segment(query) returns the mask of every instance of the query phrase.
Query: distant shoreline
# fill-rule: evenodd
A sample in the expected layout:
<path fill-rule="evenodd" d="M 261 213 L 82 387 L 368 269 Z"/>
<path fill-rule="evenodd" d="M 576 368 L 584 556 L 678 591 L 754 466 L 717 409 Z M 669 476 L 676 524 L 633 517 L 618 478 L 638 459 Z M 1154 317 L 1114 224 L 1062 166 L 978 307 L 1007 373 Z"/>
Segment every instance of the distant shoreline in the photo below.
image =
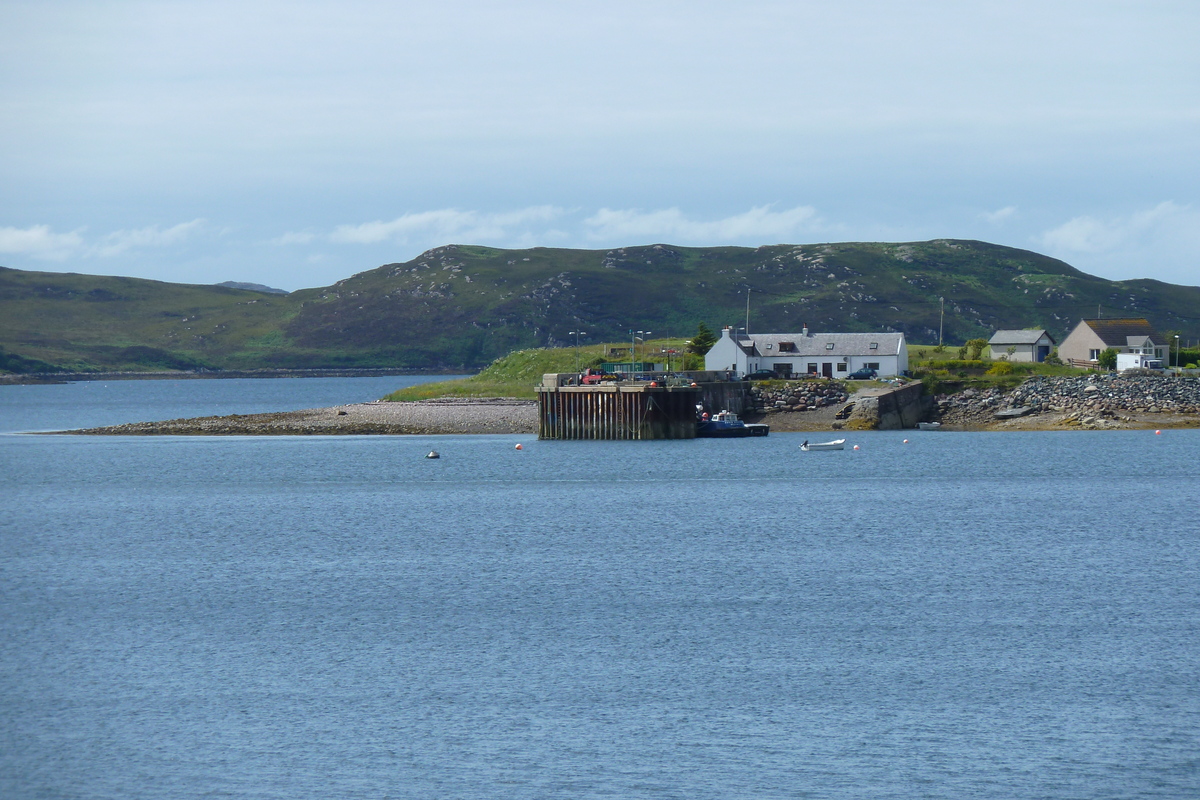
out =
<path fill-rule="evenodd" d="M 323 408 L 254 414 L 218 416 L 131 423 L 84 429 L 44 432 L 50 434 L 113 436 L 189 436 L 428 435 L 537 434 L 537 401 L 496 397 L 492 398 L 449 398 L 411 402 L 376 401 Z M 980 419 L 946 424 L 942 430 L 966 432 L 1098 430 L 1144 430 L 1160 428 L 1200 428 L 1200 414 L 1158 413 L 1123 414 L 1123 419 L 1095 425 L 1062 413 L 1038 414 L 1010 420 Z M 765 422 L 777 433 L 834 431 L 833 408 L 814 412 L 781 412 L 747 416 L 747 420 Z M 895 429 L 892 433 L 907 433 L 913 429 Z"/>
<path fill-rule="evenodd" d="M 140 422 L 86 429 L 52 432 L 60 434 L 87 435 L 368 435 L 537 434 L 537 401 L 509 398 L 458 398 L 412 402 L 381 401 L 293 411 L 178 419 L 156 422 Z"/>
<path fill-rule="evenodd" d="M 218 379 L 334 377 L 375 377 L 429 375 L 459 375 L 472 371 L 465 369 L 400 368 L 349 368 L 303 369 L 277 368 L 273 369 L 238 370 L 169 371 L 147 372 L 131 371 L 52 373 L 17 373 L 0 375 L 0 385 L 43 384 L 58 384 L 84 381 Z"/>

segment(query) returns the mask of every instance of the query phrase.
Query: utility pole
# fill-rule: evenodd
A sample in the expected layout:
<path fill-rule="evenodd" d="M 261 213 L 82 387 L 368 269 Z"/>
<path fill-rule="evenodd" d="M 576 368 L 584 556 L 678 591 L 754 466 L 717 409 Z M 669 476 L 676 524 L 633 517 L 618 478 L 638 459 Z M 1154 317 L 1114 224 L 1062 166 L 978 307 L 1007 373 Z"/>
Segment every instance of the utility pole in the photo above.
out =
<path fill-rule="evenodd" d="M 939 347 L 941 347 L 943 343 L 943 334 L 944 312 L 944 297 L 939 297 L 940 305 L 939 330 Z"/>
<path fill-rule="evenodd" d="M 749 336 L 749 328 L 750 306 L 750 294 L 751 290 L 748 285 L 746 288 L 746 322 L 745 327 L 746 335 Z"/>

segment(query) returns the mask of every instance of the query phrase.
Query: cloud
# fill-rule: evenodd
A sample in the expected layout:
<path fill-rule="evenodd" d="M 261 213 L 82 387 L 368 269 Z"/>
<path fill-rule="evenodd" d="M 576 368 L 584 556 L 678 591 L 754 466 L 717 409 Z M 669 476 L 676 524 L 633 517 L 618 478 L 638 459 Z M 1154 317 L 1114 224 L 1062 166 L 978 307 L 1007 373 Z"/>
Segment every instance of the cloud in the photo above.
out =
<path fill-rule="evenodd" d="M 101 257 L 112 257 L 134 248 L 161 247 L 179 244 L 204 225 L 205 220 L 199 218 L 188 222 L 178 224 L 166 229 L 160 229 L 157 225 L 134 230 L 121 230 L 110 233 L 101 238 L 99 242 L 92 247 L 89 253 Z"/>
<path fill-rule="evenodd" d="M 1165 281 L 1197 285 L 1195 254 L 1200 250 L 1200 211 L 1190 206 L 1167 201 L 1150 208 L 1123 215 L 1101 218 L 1088 215 L 1078 216 L 1035 237 L 1035 241 L 1050 254 L 1065 260 L 1079 259 L 1081 268 L 1115 279 L 1145 277 L 1151 274 Z"/>
<path fill-rule="evenodd" d="M 782 211 L 772 211 L 770 206 L 757 206 L 744 213 L 707 221 L 690 218 L 676 207 L 648 212 L 637 209 L 616 210 L 604 208 L 584 221 L 590 239 L 626 243 L 630 239 L 669 241 L 685 244 L 723 244 L 749 241 L 759 244 L 768 239 L 780 241 L 826 227 L 812 206 L 800 206 Z"/>
<path fill-rule="evenodd" d="M 1194 229 L 1200 215 L 1189 207 L 1166 201 L 1152 208 L 1121 217 L 1114 217 L 1102 220 L 1091 216 L 1080 216 L 1042 234 L 1039 238 L 1040 243 L 1053 250 L 1080 253 L 1101 253 L 1131 247 L 1152 237 L 1177 234 L 1182 229 Z"/>
<path fill-rule="evenodd" d="M 76 253 L 83 246 L 82 229 L 66 233 L 53 233 L 48 225 L 35 225 L 28 228 L 0 227 L 0 253 L 23 254 L 42 259 L 61 261 Z"/>
<path fill-rule="evenodd" d="M 1017 211 L 1016 206 L 1007 206 L 998 210 L 981 214 L 981 218 L 992 224 L 997 225 L 1012 217 Z"/>
<path fill-rule="evenodd" d="M 474 242 L 489 241 L 524 235 L 528 232 L 513 230 L 532 224 L 549 222 L 563 215 L 563 209 L 553 206 L 543 205 L 501 213 L 486 213 L 448 209 L 406 214 L 390 221 L 378 221 L 359 224 L 338 226 L 329 236 L 329 241 L 337 243 L 374 244 L 386 241 L 405 242 L 411 237 L 442 239 L 453 237 Z"/>
<path fill-rule="evenodd" d="M 306 232 L 288 232 L 280 236 L 270 240 L 270 244 L 279 246 L 302 245 L 310 244 L 316 237 L 314 234 Z"/>

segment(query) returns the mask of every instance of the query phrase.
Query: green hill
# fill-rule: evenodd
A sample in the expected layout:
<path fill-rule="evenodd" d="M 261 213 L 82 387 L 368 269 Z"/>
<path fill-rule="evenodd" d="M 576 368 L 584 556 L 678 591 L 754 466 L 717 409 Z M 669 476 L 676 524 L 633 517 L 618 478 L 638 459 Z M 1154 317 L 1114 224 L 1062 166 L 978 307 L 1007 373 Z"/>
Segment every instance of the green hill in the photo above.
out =
<path fill-rule="evenodd" d="M 181 285 L 142 280 L 0 269 L 0 363 L 0 367 L 41 362 L 72 369 L 389 367 L 475 369 L 513 350 L 574 343 L 568 332 L 582 328 L 590 341 L 627 341 L 631 330 L 653 330 L 657 336 L 690 334 L 702 320 L 712 327 L 745 324 L 748 288 L 751 330 L 900 330 L 916 341 L 936 341 L 941 297 L 945 298 L 944 339 L 951 343 L 989 334 L 996 328 L 1044 327 L 1061 339 L 1082 316 L 1145 316 L 1161 330 L 1200 339 L 1200 289 L 1146 280 L 1112 282 L 1083 273 L 1063 262 L 1033 252 L 973 241 L 938 240 L 918 243 L 857 243 L 701 248 L 655 245 L 596 251 L 543 248 L 520 250 L 454 245 L 433 249 L 408 262 L 384 265 L 326 287 L 282 295 L 230 287 Z"/>

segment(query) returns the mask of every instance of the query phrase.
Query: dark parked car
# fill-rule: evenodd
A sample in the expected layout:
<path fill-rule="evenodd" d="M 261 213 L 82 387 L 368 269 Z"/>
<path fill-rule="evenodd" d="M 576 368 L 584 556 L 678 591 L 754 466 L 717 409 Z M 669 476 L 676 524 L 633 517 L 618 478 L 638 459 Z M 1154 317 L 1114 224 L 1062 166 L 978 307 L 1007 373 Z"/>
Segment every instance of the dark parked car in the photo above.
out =
<path fill-rule="evenodd" d="M 777 379 L 779 376 L 772 370 L 761 369 L 748 374 L 743 379 L 747 381 L 762 380 L 768 380 Z"/>
<path fill-rule="evenodd" d="M 869 368 L 862 368 L 851 373 L 847 377 L 847 379 L 854 380 L 867 380 L 877 377 L 877 371 Z"/>

